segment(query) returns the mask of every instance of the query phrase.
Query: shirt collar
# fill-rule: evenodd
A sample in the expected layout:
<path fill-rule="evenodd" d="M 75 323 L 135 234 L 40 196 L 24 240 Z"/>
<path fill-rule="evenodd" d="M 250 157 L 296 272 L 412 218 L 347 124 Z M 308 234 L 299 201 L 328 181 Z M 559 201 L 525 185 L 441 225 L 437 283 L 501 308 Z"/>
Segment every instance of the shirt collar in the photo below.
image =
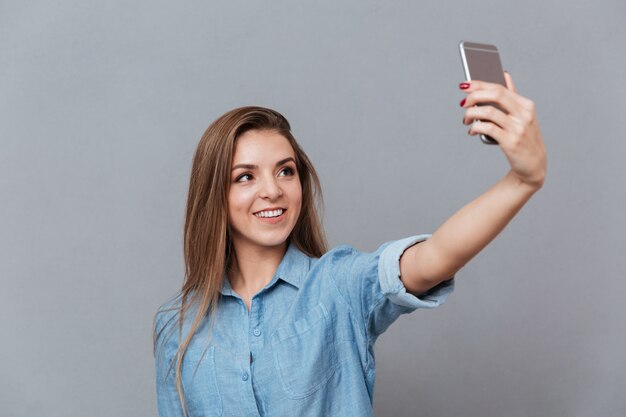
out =
<path fill-rule="evenodd" d="M 280 279 L 294 286 L 299 289 L 309 270 L 310 266 L 310 257 L 298 249 L 290 240 L 287 250 L 280 263 L 274 276 L 271 281 L 267 284 L 265 288 L 270 288 Z M 233 295 L 235 294 L 225 273 L 224 272 L 222 287 L 220 291 L 223 295 Z"/>

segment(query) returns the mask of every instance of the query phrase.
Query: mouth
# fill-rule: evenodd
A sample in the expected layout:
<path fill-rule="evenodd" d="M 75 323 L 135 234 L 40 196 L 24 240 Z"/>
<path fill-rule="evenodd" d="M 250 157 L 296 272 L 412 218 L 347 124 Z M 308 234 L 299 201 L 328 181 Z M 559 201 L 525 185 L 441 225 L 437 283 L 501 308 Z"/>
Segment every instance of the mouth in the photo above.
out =
<path fill-rule="evenodd" d="M 287 210 L 282 208 L 280 209 L 272 210 L 268 210 L 254 213 L 253 215 L 260 220 L 265 222 L 274 223 L 278 222 L 284 218 Z"/>
<path fill-rule="evenodd" d="M 284 214 L 287 210 L 283 208 L 277 208 L 279 209 L 269 210 L 265 210 L 253 213 L 254 216 L 262 218 L 273 218 L 278 217 Z"/>

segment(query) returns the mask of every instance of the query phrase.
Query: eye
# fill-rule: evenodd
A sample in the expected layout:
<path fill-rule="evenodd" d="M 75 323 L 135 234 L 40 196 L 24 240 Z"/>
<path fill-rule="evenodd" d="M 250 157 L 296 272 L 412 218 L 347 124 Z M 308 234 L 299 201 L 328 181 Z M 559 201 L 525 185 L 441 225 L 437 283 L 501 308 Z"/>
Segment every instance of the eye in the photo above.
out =
<path fill-rule="evenodd" d="M 284 169 L 280 171 L 282 172 L 284 171 L 288 172 L 288 175 L 294 175 L 294 169 L 290 167 L 284 167 L 286 168 L 282 168 Z"/>
<path fill-rule="evenodd" d="M 248 182 L 249 180 L 242 181 L 243 177 L 248 177 L 253 178 L 252 174 L 248 172 L 241 175 L 236 178 L 235 182 Z M 294 168 L 289 167 L 285 167 L 279 172 L 286 172 L 288 176 L 293 176 L 295 172 Z"/>
<path fill-rule="evenodd" d="M 247 177 L 251 177 L 253 176 L 249 173 L 245 173 L 241 175 L 234 181 L 237 182 L 243 182 L 239 180 L 243 179 L 241 178 Z M 246 180 L 245 182 L 247 182 Z"/>

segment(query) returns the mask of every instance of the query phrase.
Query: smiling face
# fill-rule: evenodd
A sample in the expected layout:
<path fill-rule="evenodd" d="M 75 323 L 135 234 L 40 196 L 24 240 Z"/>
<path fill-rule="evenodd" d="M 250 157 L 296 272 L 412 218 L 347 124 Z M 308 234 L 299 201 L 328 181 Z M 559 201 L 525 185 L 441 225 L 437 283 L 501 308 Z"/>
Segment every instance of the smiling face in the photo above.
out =
<path fill-rule="evenodd" d="M 241 135 L 237 140 L 233 159 L 228 198 L 229 223 L 231 227 L 233 243 L 236 249 L 245 246 L 276 247 L 284 244 L 295 226 L 301 211 L 302 197 L 302 190 L 295 162 L 295 154 L 288 140 L 280 134 L 272 131 L 250 130 Z M 260 210 L 262 215 L 272 217 L 259 217 Z M 265 211 L 268 209 L 275 209 L 280 211 Z"/>

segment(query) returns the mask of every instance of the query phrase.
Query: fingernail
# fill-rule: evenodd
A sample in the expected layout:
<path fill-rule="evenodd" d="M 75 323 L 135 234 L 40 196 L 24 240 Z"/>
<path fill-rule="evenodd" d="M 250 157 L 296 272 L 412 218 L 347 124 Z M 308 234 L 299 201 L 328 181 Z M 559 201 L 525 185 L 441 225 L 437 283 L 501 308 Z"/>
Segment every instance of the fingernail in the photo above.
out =
<path fill-rule="evenodd" d="M 469 88 L 470 86 L 470 84 L 465 82 L 461 83 L 460 82 L 459 87 L 460 89 L 464 89 L 464 90 Z"/>
<path fill-rule="evenodd" d="M 466 101 L 465 97 L 460 103 L 460 106 L 463 107 Z"/>

